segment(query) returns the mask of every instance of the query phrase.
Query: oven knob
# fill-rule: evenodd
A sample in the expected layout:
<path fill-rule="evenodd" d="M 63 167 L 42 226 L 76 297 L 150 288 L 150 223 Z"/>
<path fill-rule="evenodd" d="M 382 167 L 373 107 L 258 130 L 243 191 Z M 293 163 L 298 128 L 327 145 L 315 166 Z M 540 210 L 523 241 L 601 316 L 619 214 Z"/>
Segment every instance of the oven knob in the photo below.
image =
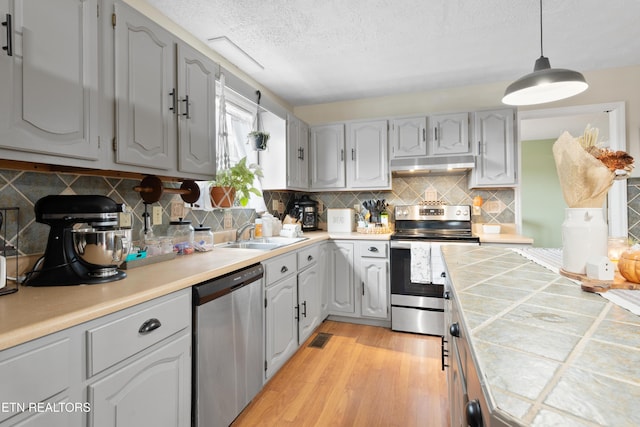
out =
<path fill-rule="evenodd" d="M 445 300 L 449 300 L 451 299 L 451 295 L 449 291 L 445 291 L 443 295 L 443 297 Z"/>
<path fill-rule="evenodd" d="M 459 209 L 457 210 L 456 211 L 456 216 L 460 216 L 462 213 L 463 212 Z"/>

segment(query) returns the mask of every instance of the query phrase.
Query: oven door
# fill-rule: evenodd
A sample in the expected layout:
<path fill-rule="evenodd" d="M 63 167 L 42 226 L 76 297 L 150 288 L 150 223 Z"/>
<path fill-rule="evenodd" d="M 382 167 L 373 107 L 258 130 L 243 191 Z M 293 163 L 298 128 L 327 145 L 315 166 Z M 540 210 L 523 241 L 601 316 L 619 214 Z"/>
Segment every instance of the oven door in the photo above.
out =
<path fill-rule="evenodd" d="M 390 243 L 390 261 L 391 273 L 390 278 L 392 295 L 404 295 L 430 297 L 442 297 L 444 289 L 443 282 L 435 284 L 433 278 L 431 283 L 415 283 L 411 282 L 411 242 L 402 240 L 392 240 Z M 441 265 L 439 250 L 438 246 L 436 257 L 434 257 L 435 250 L 432 248 L 431 262 L 432 267 L 437 256 L 438 261 L 434 264 Z M 432 269 L 432 275 L 438 276 L 440 272 Z"/>

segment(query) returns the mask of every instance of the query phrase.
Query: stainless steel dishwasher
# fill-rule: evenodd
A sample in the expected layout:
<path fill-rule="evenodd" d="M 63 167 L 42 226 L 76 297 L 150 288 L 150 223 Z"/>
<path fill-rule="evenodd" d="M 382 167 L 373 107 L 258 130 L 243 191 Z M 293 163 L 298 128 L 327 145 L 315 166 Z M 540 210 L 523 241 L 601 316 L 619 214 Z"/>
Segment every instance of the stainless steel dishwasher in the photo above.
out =
<path fill-rule="evenodd" d="M 193 425 L 203 427 L 229 426 L 238 415 L 262 388 L 264 370 L 263 337 L 263 311 L 262 280 L 264 273 L 263 265 L 257 264 L 246 268 L 200 284 L 193 287 L 193 301 L 194 305 L 193 320 L 193 355 Z"/>

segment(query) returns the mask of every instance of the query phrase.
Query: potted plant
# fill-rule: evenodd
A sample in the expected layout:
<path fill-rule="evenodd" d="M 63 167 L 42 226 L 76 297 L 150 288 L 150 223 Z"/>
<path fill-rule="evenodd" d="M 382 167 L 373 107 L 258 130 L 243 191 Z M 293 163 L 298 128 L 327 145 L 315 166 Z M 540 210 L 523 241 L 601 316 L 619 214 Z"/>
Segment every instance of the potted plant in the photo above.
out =
<path fill-rule="evenodd" d="M 258 151 L 262 151 L 266 149 L 268 140 L 269 140 L 270 134 L 266 132 L 262 131 L 253 131 L 248 134 L 248 139 L 252 144 L 254 150 Z"/>
<path fill-rule="evenodd" d="M 254 178 L 263 176 L 262 171 L 259 165 L 253 164 L 247 165 L 247 159 L 245 156 L 236 164 L 228 169 L 218 172 L 215 180 L 211 182 L 210 190 L 211 202 L 214 207 L 232 207 L 235 200 L 237 197 L 241 206 L 246 206 L 248 202 L 251 193 L 261 197 L 262 193 L 253 186 Z"/>

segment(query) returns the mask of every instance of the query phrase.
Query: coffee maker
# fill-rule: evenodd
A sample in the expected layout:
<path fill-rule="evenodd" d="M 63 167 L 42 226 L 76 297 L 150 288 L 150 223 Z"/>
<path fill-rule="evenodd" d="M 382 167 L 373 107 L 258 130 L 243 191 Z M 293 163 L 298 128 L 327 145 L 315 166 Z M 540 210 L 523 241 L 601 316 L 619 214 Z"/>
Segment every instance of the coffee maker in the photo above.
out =
<path fill-rule="evenodd" d="M 312 231 L 318 229 L 318 203 L 315 201 L 310 199 L 308 195 L 303 195 L 298 202 L 300 215 L 299 220 L 300 218 L 301 227 L 302 231 Z"/>
<path fill-rule="evenodd" d="M 34 207 L 36 221 L 51 226 L 44 256 L 37 261 L 33 271 L 27 274 L 26 285 L 35 286 L 45 286 L 95 284 L 120 280 L 126 277 L 126 272 L 117 269 L 128 253 L 130 245 L 130 230 L 124 230 L 119 227 L 120 212 L 124 212 L 124 205 L 117 203 L 108 197 L 97 195 L 50 195 L 39 199 Z"/>

